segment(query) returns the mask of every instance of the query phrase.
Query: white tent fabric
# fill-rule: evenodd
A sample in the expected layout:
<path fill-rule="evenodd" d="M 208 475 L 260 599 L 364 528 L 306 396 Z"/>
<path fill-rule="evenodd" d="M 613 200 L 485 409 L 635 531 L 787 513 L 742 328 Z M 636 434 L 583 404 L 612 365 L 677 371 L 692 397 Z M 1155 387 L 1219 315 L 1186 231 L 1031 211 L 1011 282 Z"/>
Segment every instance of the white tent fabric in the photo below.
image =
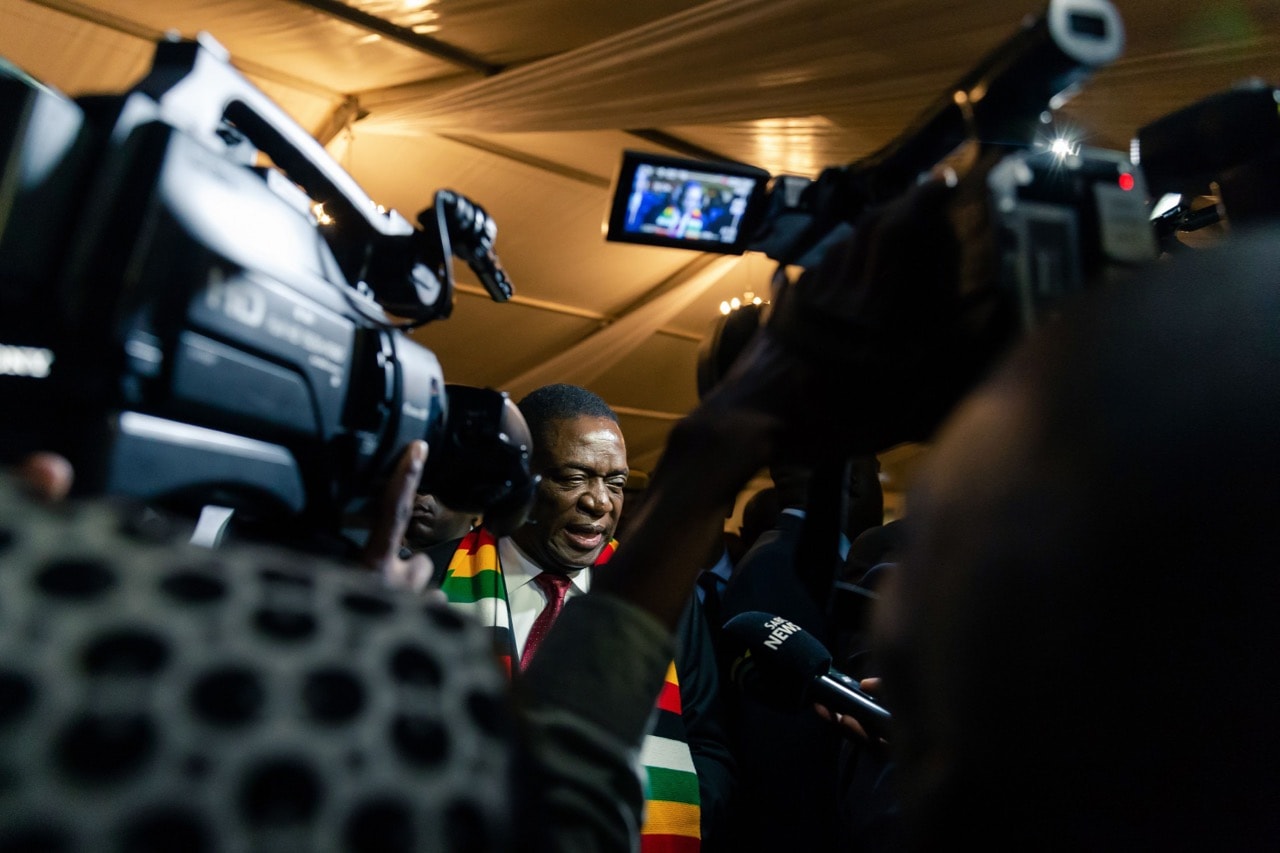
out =
<path fill-rule="evenodd" d="M 937 89 L 921 88 L 922 73 L 887 80 L 883 72 L 886 59 L 881 51 L 862 49 L 884 30 L 900 27 L 901 4 L 889 0 L 861 3 L 856 20 L 861 39 L 854 39 L 847 4 L 822 0 L 714 0 L 641 27 L 426 99 L 380 105 L 373 122 L 399 122 L 406 128 L 439 132 L 501 132 L 560 131 L 707 124 L 821 114 L 868 97 L 916 99 Z M 945 68 L 944 59 L 931 49 L 937 69 Z"/>
<path fill-rule="evenodd" d="M 723 277 L 740 260 L 736 257 L 718 256 L 687 276 L 675 287 L 558 355 L 508 381 L 504 386 L 516 399 L 543 385 L 561 382 L 589 386 L 608 370 L 633 354 L 636 350 Z"/>

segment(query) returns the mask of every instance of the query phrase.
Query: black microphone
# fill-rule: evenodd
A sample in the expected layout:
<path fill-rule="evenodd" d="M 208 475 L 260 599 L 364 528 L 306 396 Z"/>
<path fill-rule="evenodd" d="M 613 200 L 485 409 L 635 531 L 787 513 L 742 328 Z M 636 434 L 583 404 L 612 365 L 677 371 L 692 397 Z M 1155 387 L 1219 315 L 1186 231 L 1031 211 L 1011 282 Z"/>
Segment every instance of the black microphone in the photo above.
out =
<path fill-rule="evenodd" d="M 757 611 L 738 614 L 723 625 L 722 633 L 723 647 L 731 661 L 729 679 L 747 695 L 777 710 L 792 711 L 817 703 L 837 713 L 853 716 L 873 739 L 888 739 L 891 714 L 860 688 L 856 680 L 831 668 L 832 656 L 820 641 L 794 623 L 782 617 Z"/>

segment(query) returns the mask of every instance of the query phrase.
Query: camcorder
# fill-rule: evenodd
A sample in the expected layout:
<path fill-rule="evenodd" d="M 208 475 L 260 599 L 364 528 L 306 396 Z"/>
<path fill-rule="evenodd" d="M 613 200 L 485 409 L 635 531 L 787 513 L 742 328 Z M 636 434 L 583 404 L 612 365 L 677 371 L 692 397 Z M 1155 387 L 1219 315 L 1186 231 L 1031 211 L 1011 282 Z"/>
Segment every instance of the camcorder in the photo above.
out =
<path fill-rule="evenodd" d="M 1120 13 L 1106 0 L 1051 0 L 1044 14 L 1026 19 L 1020 28 L 945 92 L 894 140 L 861 161 L 824 169 L 817 178 L 772 174 L 748 164 L 688 159 L 637 151 L 624 152 L 603 229 L 609 241 L 730 254 L 760 252 L 783 265 L 813 267 L 833 244 L 849 236 L 864 210 L 897 198 L 931 175 L 959 150 L 972 142 L 1004 153 L 986 177 L 1000 260 L 1000 282 L 1013 293 L 1023 328 L 1030 328 L 1051 313 L 1064 296 L 1177 248 L 1176 236 L 1225 221 L 1246 222 L 1275 215 L 1280 204 L 1273 189 L 1280 180 L 1280 95 L 1274 85 L 1256 79 L 1211 96 L 1138 129 L 1127 152 L 1088 147 L 1053 131 L 1053 116 L 1097 70 L 1120 57 L 1125 43 Z M 1159 208 L 1153 203 L 1166 197 L 1177 199 Z"/>
<path fill-rule="evenodd" d="M 1156 243 L 1148 218 L 1146 193 L 1141 172 L 1121 153 L 1070 146 L 1069 150 L 1052 145 L 1052 114 L 1072 96 L 1095 70 L 1121 56 L 1125 34 L 1119 12 L 1106 0 L 1052 0 L 1043 14 L 1027 18 L 1019 29 L 952 86 L 895 139 L 871 155 L 852 164 L 824 169 L 815 180 L 793 175 L 774 176 L 755 167 L 625 152 L 605 227 L 607 240 L 735 254 L 756 250 L 784 265 L 814 266 L 830 246 L 850 235 L 863 211 L 903 195 L 968 142 L 1009 152 L 988 177 L 992 208 L 999 218 L 1002 279 L 1015 292 L 1024 320 L 1029 324 L 1065 294 L 1080 289 L 1105 261 L 1129 265 L 1156 257 Z"/>
<path fill-rule="evenodd" d="M 431 447 L 420 488 L 452 507 L 481 515 L 499 534 L 522 524 L 533 494 L 527 425 L 505 393 L 446 384 L 437 357 L 404 334 L 410 327 L 449 316 L 453 301 L 452 256 L 463 258 L 496 301 L 508 300 L 513 288 L 494 251 L 496 224 L 477 203 L 442 189 L 414 223 L 374 203 L 314 139 L 233 67 L 226 51 L 210 37 L 160 40 L 149 72 L 126 92 L 69 98 L 11 66 L 0 66 L 0 447 L 7 463 L 34 451 L 58 452 L 73 462 L 77 493 L 124 495 L 154 506 L 189 511 L 216 504 L 272 531 L 335 531 L 370 516 L 373 498 L 409 442 L 424 438 Z"/>

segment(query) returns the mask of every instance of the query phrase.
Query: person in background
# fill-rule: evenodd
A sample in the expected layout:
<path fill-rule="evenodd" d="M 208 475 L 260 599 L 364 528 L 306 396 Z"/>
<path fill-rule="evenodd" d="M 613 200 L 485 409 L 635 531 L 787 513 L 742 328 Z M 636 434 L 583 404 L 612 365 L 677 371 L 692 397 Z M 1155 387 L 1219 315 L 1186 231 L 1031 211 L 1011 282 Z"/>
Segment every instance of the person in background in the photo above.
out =
<path fill-rule="evenodd" d="M 454 510 L 446 506 L 431 494 L 419 494 L 415 497 L 413 514 L 408 526 L 404 542 L 406 547 L 413 551 L 425 551 L 431 546 L 451 540 L 462 539 L 479 521 L 478 517 L 466 512 Z"/>
<path fill-rule="evenodd" d="M 836 831 L 836 783 L 841 734 L 815 715 L 798 715 L 770 708 L 730 687 L 726 694 L 727 716 L 740 778 L 731 827 L 740 850 L 757 843 L 763 849 L 830 850 Z M 777 461 L 769 468 L 780 509 L 771 528 L 761 534 L 740 561 L 722 600 L 720 619 L 722 624 L 743 612 L 760 611 L 786 618 L 817 637 L 825 637 L 828 625 L 825 604 L 816 600 L 797 574 L 796 560 L 805 528 L 811 473 L 809 466 L 796 461 Z M 840 558 L 833 546 L 825 574 L 833 578 Z M 777 778 L 805 779 L 804 785 L 778 786 Z M 721 660 L 723 676 L 728 681 L 732 661 Z"/>
<path fill-rule="evenodd" d="M 446 506 L 432 494 L 415 494 L 413 510 L 403 541 L 401 556 L 407 557 L 415 553 L 423 553 L 432 561 L 433 571 L 430 586 L 437 587 L 443 581 L 444 571 L 460 540 L 479 523 L 480 518 L 466 512 L 454 510 Z"/>
<path fill-rule="evenodd" d="M 649 478 L 647 472 L 633 468 L 629 470 L 627 480 L 623 490 L 623 505 L 615 533 L 615 537 L 625 542 L 628 525 L 631 519 L 642 507 L 645 499 Z"/>
<path fill-rule="evenodd" d="M 704 223 L 704 213 L 703 208 L 706 201 L 706 191 L 700 183 L 690 180 L 681 185 L 672 201 L 654 220 L 660 234 L 673 237 L 694 239 L 701 236 Z"/>
<path fill-rule="evenodd" d="M 782 508 L 779 504 L 776 486 L 769 485 L 755 492 L 744 502 L 739 533 L 743 555 L 753 546 L 761 534 L 772 528 L 777 519 Z"/>

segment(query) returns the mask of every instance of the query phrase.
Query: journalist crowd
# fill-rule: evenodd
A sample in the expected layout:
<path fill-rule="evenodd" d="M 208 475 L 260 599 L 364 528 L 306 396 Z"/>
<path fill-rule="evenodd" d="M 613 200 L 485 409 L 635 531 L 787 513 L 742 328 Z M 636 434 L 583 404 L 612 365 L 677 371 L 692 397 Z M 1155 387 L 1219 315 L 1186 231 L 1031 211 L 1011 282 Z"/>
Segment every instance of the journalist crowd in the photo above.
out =
<path fill-rule="evenodd" d="M 782 270 L 753 330 L 672 431 L 653 470 L 635 471 L 617 412 L 599 393 L 570 382 L 549 383 L 513 401 L 528 432 L 527 467 L 537 479 L 521 522 L 509 528 L 418 490 L 436 447 L 413 440 L 379 479 L 373 519 L 347 551 L 303 547 L 259 524 L 193 545 L 192 522 L 156 505 L 76 492 L 77 472 L 55 446 L 28 456 L 0 478 L 0 851 L 560 851 L 884 853 L 968 849 L 1037 851 L 1277 851 L 1280 842 L 1280 224 L 1270 208 L 1235 217 L 1211 247 L 1174 247 L 1061 300 L 1029 328 L 1000 278 L 997 229 L 986 194 L 987 159 L 940 176 L 862 212 L 851 233 L 806 270 Z M 879 456 L 907 441 L 928 447 L 898 518 L 886 519 Z"/>
<path fill-rule="evenodd" d="M 354 849 L 754 850 L 1069 849 L 1273 849 L 1280 838 L 1280 656 L 1276 656 L 1280 397 L 1280 242 L 1266 220 L 1064 303 L 1059 317 L 1011 343 L 996 305 L 959 297 L 988 287 L 964 275 L 983 238 L 957 240 L 948 213 L 963 195 L 938 183 L 866 217 L 861 234 L 788 286 L 729 372 L 677 427 L 632 516 L 624 499 L 629 475 L 625 439 L 607 402 L 577 385 L 547 385 L 521 400 L 539 485 L 526 523 L 501 538 L 466 516 L 430 535 L 441 508 L 413 513 L 426 446 L 411 447 L 387 487 L 388 515 L 351 569 L 246 543 L 198 554 L 101 501 L 58 500 L 75 475 L 56 455 L 35 455 L 7 486 L 3 542 L 6 569 L 5 726 L 42 704 L 22 675 L 59 661 L 84 634 L 17 589 L 18 579 L 82 606 L 157 571 L 187 605 L 136 595 L 85 621 L 109 623 L 145 601 L 154 631 L 224 585 L 272 565 L 262 596 L 299 620 L 290 602 L 335 584 L 430 619 L 396 624 L 390 678 L 360 672 L 311 714 L 355 715 L 342 703 L 403 704 L 380 772 L 376 795 L 361 802 L 335 774 L 351 773 L 330 744 L 297 741 L 296 709 L 274 707 L 255 678 L 299 679 L 315 657 L 267 647 L 268 660 L 235 659 L 192 689 L 197 711 L 225 727 L 270 716 L 271 759 L 245 787 L 213 783 L 216 771 L 168 766 L 199 751 L 192 723 L 166 719 L 165 683 L 151 686 L 151 716 L 122 715 L 112 679 L 139 678 L 177 648 L 148 650 L 144 631 L 124 629 L 82 652 L 84 720 L 29 755 L 12 743 L 4 765 L 35 792 L 6 849 L 58 849 L 60 812 L 86 819 L 121 779 L 144 777 L 102 815 L 144 802 L 135 788 L 214 786 L 222 805 L 194 794 L 136 824 L 119 849 L 172 849 L 171 838 L 195 838 L 196 849 L 328 848 L 314 827 L 335 799 L 358 803 L 341 830 Z M 721 630 L 735 616 L 761 611 L 817 637 L 893 716 L 889 729 L 871 735 L 850 710 L 817 706 L 801 672 L 795 697 L 744 689 L 736 670 L 767 650 Z M 902 521 L 883 525 L 875 453 L 888 441 L 928 439 L 933 446 Z M 772 524 L 731 551 L 723 523 L 744 485 L 763 469 L 772 475 Z M 327 632 L 359 662 L 369 641 L 329 610 Z M 84 804 L 43 800 L 59 772 L 82 777 Z M 407 759 L 449 782 L 393 771 Z M 25 759 L 52 762 L 45 774 L 19 775 Z M 926 293 L 952 309 L 923 313 L 916 298 Z M 210 646 L 235 645 L 196 618 Z M 925 258 L 911 248 L 928 241 L 948 248 Z M 432 549 L 435 573 L 410 554 Z M 626 512 L 626 541 L 613 539 Z M 248 846 L 226 841 L 243 828 Z"/>

